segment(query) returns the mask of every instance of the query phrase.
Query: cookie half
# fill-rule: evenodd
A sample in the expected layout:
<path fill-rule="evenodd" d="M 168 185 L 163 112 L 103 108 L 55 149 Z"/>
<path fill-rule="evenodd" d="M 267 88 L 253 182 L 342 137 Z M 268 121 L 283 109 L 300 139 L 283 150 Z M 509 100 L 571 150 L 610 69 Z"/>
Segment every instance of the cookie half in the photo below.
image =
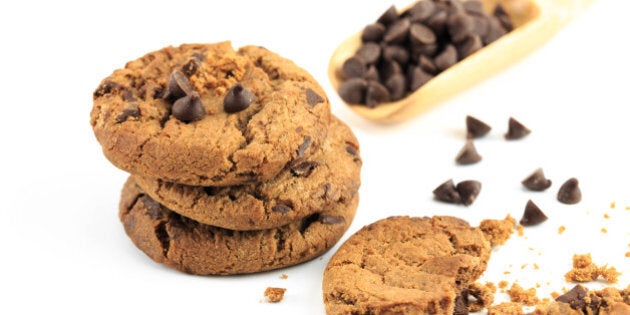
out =
<path fill-rule="evenodd" d="M 348 126 L 336 118 L 333 118 L 325 141 L 320 151 L 289 166 L 277 176 L 266 182 L 226 187 L 210 187 L 190 186 L 149 179 L 134 175 L 135 182 L 152 198 L 173 211 L 201 223 L 234 230 L 256 230 L 278 227 L 303 218 L 322 209 L 341 207 L 352 199 L 359 189 L 360 181 L 361 160 L 359 156 L 358 141 Z"/>
<path fill-rule="evenodd" d="M 103 80 L 94 93 L 91 124 L 105 156 L 116 166 L 128 172 L 150 178 L 191 185 L 212 186 L 234 185 L 273 178 L 288 164 L 296 160 L 308 157 L 319 149 L 326 136 L 330 119 L 330 104 L 324 91 L 309 73 L 292 62 L 262 47 L 247 46 L 235 51 L 229 42 L 212 44 L 187 44 L 176 47 L 167 47 L 130 62 Z"/>
<path fill-rule="evenodd" d="M 473 282 L 485 271 L 490 254 L 490 246 L 479 229 L 471 227 L 464 221 L 453 217 L 437 216 L 432 218 L 392 217 L 381 220 L 364 227 L 348 239 L 332 257 L 324 272 L 323 285 L 324 300 L 327 314 L 453 314 L 456 298 L 467 285 Z"/>
<path fill-rule="evenodd" d="M 315 213 L 305 218 L 279 228 L 254 231 L 233 231 L 202 224 L 171 211 L 145 194 L 132 180 L 128 179 L 123 188 L 119 210 L 120 218 L 127 234 L 136 246 L 156 262 L 187 273 L 201 275 L 220 275 L 253 273 L 290 266 L 316 258 L 335 245 L 350 225 L 358 205 L 358 194 L 346 204 Z"/>

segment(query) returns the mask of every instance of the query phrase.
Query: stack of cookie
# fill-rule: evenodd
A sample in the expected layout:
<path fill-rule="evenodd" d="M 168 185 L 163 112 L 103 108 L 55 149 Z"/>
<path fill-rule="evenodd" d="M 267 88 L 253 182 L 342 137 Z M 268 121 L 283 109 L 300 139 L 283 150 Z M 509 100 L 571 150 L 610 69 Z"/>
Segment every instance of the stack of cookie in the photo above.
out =
<path fill-rule="evenodd" d="M 105 156 L 116 166 L 131 174 L 122 191 L 119 213 L 126 232 L 136 246 L 156 261 L 185 272 L 195 274 L 242 274 L 280 268 L 313 259 L 332 247 L 349 227 L 357 207 L 361 164 L 357 139 L 346 125 L 331 114 L 329 102 L 323 90 L 307 72 L 293 63 L 261 47 L 247 46 L 235 51 L 229 42 L 212 44 L 191 44 L 161 49 L 130 62 L 104 80 L 94 93 L 91 124 Z"/>

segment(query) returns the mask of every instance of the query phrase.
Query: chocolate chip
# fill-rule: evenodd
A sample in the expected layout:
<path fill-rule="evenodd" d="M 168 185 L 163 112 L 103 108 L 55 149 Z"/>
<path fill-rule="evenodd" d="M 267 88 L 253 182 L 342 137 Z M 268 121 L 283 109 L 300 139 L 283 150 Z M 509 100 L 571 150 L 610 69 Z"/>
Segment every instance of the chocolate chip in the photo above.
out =
<path fill-rule="evenodd" d="M 307 102 L 311 107 L 317 105 L 315 104 L 321 103 L 325 101 L 325 99 L 310 88 L 309 87 L 306 91 L 306 98 Z"/>
<path fill-rule="evenodd" d="M 463 13 L 455 13 L 448 17 L 447 22 L 447 28 L 453 42 L 460 42 L 473 32 L 474 28 L 474 22 L 472 18 L 468 15 Z"/>
<path fill-rule="evenodd" d="M 346 222 L 344 217 L 340 216 L 336 216 L 324 215 L 319 217 L 319 221 L 323 224 L 328 225 L 342 224 Z"/>
<path fill-rule="evenodd" d="M 513 29 L 513 25 L 509 17 L 509 16 L 503 7 L 500 3 L 498 3 L 495 8 L 493 14 L 500 22 L 502 27 L 507 31 L 509 31 Z"/>
<path fill-rule="evenodd" d="M 140 116 L 140 110 L 136 103 L 132 104 L 131 104 L 126 108 L 123 111 L 118 117 L 117 115 L 116 121 L 117 123 L 121 123 L 125 121 L 130 117 L 137 118 Z"/>
<path fill-rule="evenodd" d="M 578 310 L 582 310 L 587 304 L 585 300 L 588 290 L 583 286 L 578 284 L 566 293 L 556 298 L 556 301 L 559 302 L 567 303 L 574 309 Z"/>
<path fill-rule="evenodd" d="M 304 153 L 310 145 L 312 141 L 313 140 L 309 137 L 305 137 L 302 144 L 298 147 L 297 152 L 297 156 L 298 158 L 302 157 Z"/>
<path fill-rule="evenodd" d="M 398 19 L 398 13 L 395 7 L 396 6 L 391 5 L 377 20 L 377 22 L 382 24 L 386 26 L 390 24 Z"/>
<path fill-rule="evenodd" d="M 342 66 L 342 74 L 343 78 L 347 80 L 353 78 L 359 78 L 363 77 L 367 69 L 367 63 L 362 57 L 358 56 L 354 56 L 345 60 Z"/>
<path fill-rule="evenodd" d="M 311 174 L 314 170 L 319 164 L 319 163 L 312 161 L 307 161 L 296 165 L 290 169 L 293 176 L 298 177 L 307 177 L 311 175 Z"/>
<path fill-rule="evenodd" d="M 571 178 L 565 182 L 560 188 L 557 195 L 557 200 L 565 204 L 575 204 L 581 201 L 582 196 L 581 191 L 578 180 L 575 178 Z"/>
<path fill-rule="evenodd" d="M 105 81 L 94 91 L 93 96 L 94 98 L 101 97 L 107 94 L 123 89 L 123 86 L 116 82 L 110 81 Z"/>
<path fill-rule="evenodd" d="M 466 120 L 467 138 L 479 138 L 484 136 L 490 132 L 491 127 L 484 122 L 472 116 L 466 116 Z"/>
<path fill-rule="evenodd" d="M 183 122 L 187 123 L 200 120 L 205 117 L 206 113 L 204 106 L 197 92 L 194 92 L 189 95 L 180 98 L 173 104 L 172 109 L 172 115 L 176 118 Z"/>
<path fill-rule="evenodd" d="M 277 204 L 272 207 L 272 211 L 275 212 L 283 214 L 285 214 L 293 210 L 291 206 L 284 204 L 281 203 Z"/>
<path fill-rule="evenodd" d="M 477 14 L 484 14 L 483 5 L 480 1 L 468 0 L 470 1 L 467 1 L 463 2 L 463 6 L 466 11 L 470 13 Z"/>
<path fill-rule="evenodd" d="M 376 42 L 381 40 L 385 31 L 385 27 L 383 24 L 379 23 L 374 23 L 366 26 L 363 31 L 362 34 L 361 38 L 363 42 L 369 42 L 371 41 Z"/>
<path fill-rule="evenodd" d="M 428 73 L 435 75 L 438 71 L 437 67 L 435 65 L 431 59 L 424 55 L 420 55 L 418 61 L 418 66 L 423 70 Z"/>
<path fill-rule="evenodd" d="M 517 140 L 522 138 L 530 134 L 531 130 L 526 127 L 521 123 L 515 119 L 511 117 L 510 116 L 508 123 L 508 131 L 505 135 L 505 139 L 510 140 Z"/>
<path fill-rule="evenodd" d="M 243 110 L 249 107 L 254 100 L 255 96 L 250 90 L 246 88 L 240 83 L 235 83 L 228 91 L 224 99 L 223 105 L 225 112 L 230 113 L 235 113 Z"/>
<path fill-rule="evenodd" d="M 447 24 L 448 16 L 447 12 L 443 11 L 438 11 L 424 23 L 427 26 L 432 29 L 436 36 L 441 37 L 447 33 Z"/>
<path fill-rule="evenodd" d="M 151 219 L 156 220 L 160 219 L 162 216 L 162 207 L 160 203 L 149 197 L 145 195 L 141 198 L 143 205 L 148 210 L 144 213 L 149 216 Z"/>
<path fill-rule="evenodd" d="M 128 102 L 132 102 L 137 100 L 132 91 L 130 90 L 125 90 L 122 95 L 122 97 L 123 101 Z"/>
<path fill-rule="evenodd" d="M 495 17 L 490 17 L 488 20 L 488 29 L 486 35 L 482 38 L 485 45 L 489 45 L 491 43 L 495 41 L 502 36 L 506 34 L 507 31 L 502 26 L 500 21 Z"/>
<path fill-rule="evenodd" d="M 411 24 L 409 18 L 403 18 L 396 21 L 391 25 L 387 29 L 383 37 L 383 42 L 390 44 L 400 43 L 404 42 L 407 38 L 409 30 Z"/>
<path fill-rule="evenodd" d="M 457 52 L 456 48 L 452 45 L 448 44 L 441 53 L 440 53 L 435 57 L 434 62 L 437 68 L 443 71 L 450 67 L 456 63 L 458 59 Z"/>
<path fill-rule="evenodd" d="M 460 194 L 457 190 L 455 185 L 451 178 L 443 183 L 433 190 L 434 197 L 441 201 L 452 203 L 461 203 L 461 198 Z"/>
<path fill-rule="evenodd" d="M 379 64 L 379 72 L 381 79 L 385 81 L 395 75 L 400 74 L 402 73 L 402 69 L 399 63 L 393 60 L 385 60 Z"/>
<path fill-rule="evenodd" d="M 483 45 L 482 41 L 479 35 L 471 34 L 466 37 L 463 41 L 459 43 L 457 48 L 458 52 L 458 56 L 460 60 L 465 58 L 471 55 L 481 49 Z"/>
<path fill-rule="evenodd" d="M 410 91 L 414 91 L 431 80 L 434 76 L 431 74 L 424 71 L 421 67 L 417 66 L 410 69 L 408 76 L 409 88 Z"/>
<path fill-rule="evenodd" d="M 192 86 L 189 80 L 183 72 L 178 70 L 175 70 L 170 74 L 167 86 L 167 92 L 165 98 L 173 100 L 173 101 L 190 94 L 194 91 Z"/>
<path fill-rule="evenodd" d="M 544 174 L 542 168 L 538 168 L 530 175 L 522 181 L 523 185 L 530 190 L 535 191 L 544 191 L 552 185 L 551 180 L 547 179 Z"/>
<path fill-rule="evenodd" d="M 377 66 L 371 65 L 370 65 L 365 73 L 363 78 L 369 81 L 380 81 L 380 76 L 376 67 Z"/>
<path fill-rule="evenodd" d="M 489 24 L 488 17 L 486 16 L 473 16 L 474 26 L 474 28 L 473 33 L 481 37 L 482 39 L 486 37 L 488 33 L 489 29 Z"/>
<path fill-rule="evenodd" d="M 524 226 L 532 226 L 540 224 L 548 219 L 546 215 L 542 211 L 539 207 L 530 200 L 528 200 L 521 219 L 520 219 L 519 223 Z"/>
<path fill-rule="evenodd" d="M 390 77 L 385 83 L 385 85 L 389 91 L 391 100 L 393 101 L 401 99 L 405 96 L 407 89 L 407 85 L 405 76 L 399 73 L 400 74 L 395 74 Z"/>
<path fill-rule="evenodd" d="M 200 62 L 195 59 L 189 59 L 182 67 L 182 71 L 185 75 L 189 77 L 197 72 L 200 67 L 199 63 Z"/>
<path fill-rule="evenodd" d="M 403 65 L 408 63 L 410 58 L 409 53 L 407 49 L 401 46 L 397 45 L 391 45 L 389 46 L 385 46 L 382 53 L 382 57 L 386 60 L 391 60 L 395 61 L 399 64 Z"/>
<path fill-rule="evenodd" d="M 437 38 L 434 32 L 428 27 L 422 24 L 415 23 L 410 26 L 409 33 L 409 37 L 412 44 L 418 45 L 427 44 L 431 44 L 436 42 Z"/>
<path fill-rule="evenodd" d="M 472 204 L 480 192 L 481 188 L 481 182 L 474 180 L 468 180 L 460 182 L 456 185 L 456 189 L 459 194 L 461 198 L 461 202 L 467 206 Z"/>
<path fill-rule="evenodd" d="M 472 140 L 468 139 L 465 144 L 460 150 L 457 155 L 455 159 L 456 163 L 462 165 L 467 165 L 476 163 L 481 161 L 482 157 L 478 153 Z"/>
<path fill-rule="evenodd" d="M 468 315 L 469 313 L 465 300 L 462 295 L 455 297 L 453 315 Z"/>
<path fill-rule="evenodd" d="M 355 55 L 360 57 L 368 64 L 372 64 L 378 61 L 381 55 L 381 48 L 379 44 L 372 42 L 366 42 L 358 49 Z"/>
<path fill-rule="evenodd" d="M 365 97 L 365 104 L 369 107 L 374 107 L 379 104 L 389 102 L 391 99 L 390 93 L 386 87 L 376 81 L 368 81 L 368 84 Z"/>
<path fill-rule="evenodd" d="M 359 104 L 364 103 L 364 99 L 365 93 L 367 86 L 367 81 L 362 78 L 352 78 L 340 84 L 338 91 L 340 97 L 346 102 L 352 104 Z"/>
<path fill-rule="evenodd" d="M 358 149 L 353 145 L 347 145 L 346 148 L 346 152 L 347 152 L 353 156 L 357 157 L 359 156 L 358 151 Z"/>
<path fill-rule="evenodd" d="M 415 3 L 408 11 L 408 13 L 412 22 L 422 22 L 432 16 L 436 9 L 435 3 L 431 0 L 423 0 Z"/>

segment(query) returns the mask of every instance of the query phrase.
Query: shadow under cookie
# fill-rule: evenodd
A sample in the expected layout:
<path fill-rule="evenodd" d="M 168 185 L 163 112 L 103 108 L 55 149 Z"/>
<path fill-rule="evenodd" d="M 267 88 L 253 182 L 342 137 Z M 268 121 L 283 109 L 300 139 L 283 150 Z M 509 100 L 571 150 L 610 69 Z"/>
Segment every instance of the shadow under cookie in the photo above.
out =
<path fill-rule="evenodd" d="M 136 246 L 155 261 L 186 273 L 201 275 L 222 275 L 254 273 L 286 267 L 313 259 L 321 255 L 336 244 L 352 222 L 358 203 L 358 194 L 347 204 L 312 214 L 305 218 L 278 228 L 254 231 L 235 231 L 202 224 L 171 211 L 146 195 L 132 180 L 128 179 L 122 191 L 119 212 L 120 218 L 127 234 Z"/>

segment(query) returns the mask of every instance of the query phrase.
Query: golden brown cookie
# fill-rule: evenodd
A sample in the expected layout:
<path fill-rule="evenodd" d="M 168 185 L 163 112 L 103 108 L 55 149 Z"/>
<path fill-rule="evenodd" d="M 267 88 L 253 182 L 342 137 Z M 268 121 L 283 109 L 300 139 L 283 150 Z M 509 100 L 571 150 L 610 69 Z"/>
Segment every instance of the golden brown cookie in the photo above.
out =
<path fill-rule="evenodd" d="M 91 124 L 105 155 L 114 165 L 128 172 L 150 178 L 191 185 L 224 186 L 267 180 L 278 174 L 288 163 L 308 157 L 319 149 L 326 136 L 330 118 L 330 105 L 324 91 L 310 74 L 290 61 L 262 47 L 247 46 L 235 51 L 228 41 L 214 44 L 187 44 L 176 47 L 167 47 L 130 62 L 103 80 L 94 93 Z"/>
<path fill-rule="evenodd" d="M 378 221 L 364 227 L 348 239 L 332 257 L 324 272 L 323 291 L 327 314 L 454 314 L 455 300 L 468 285 L 472 283 L 485 271 L 490 254 L 490 246 L 480 229 L 469 226 L 467 222 L 453 217 L 437 216 L 432 218 L 402 217 L 392 217 Z"/>
<path fill-rule="evenodd" d="M 198 275 L 223 274 L 241 274 L 258 272 L 290 266 L 316 258 L 335 245 L 350 225 L 358 205 L 358 194 L 346 204 L 340 204 L 333 208 L 317 212 L 305 218 L 279 228 L 253 231 L 236 231 L 219 228 L 199 223 L 169 210 L 145 194 L 130 178 L 125 184 L 122 193 L 119 210 L 120 218 L 126 232 L 135 245 L 155 261 L 184 272 Z"/>
<path fill-rule="evenodd" d="M 134 175 L 135 182 L 152 198 L 173 211 L 201 223 L 234 230 L 256 230 L 278 227 L 303 218 L 322 209 L 334 208 L 350 201 L 358 191 L 360 183 L 361 160 L 359 156 L 358 141 L 348 126 L 336 118 L 333 118 L 327 137 L 320 151 L 309 157 L 295 163 L 267 182 L 225 187 L 210 187 L 190 186 L 149 179 Z"/>

